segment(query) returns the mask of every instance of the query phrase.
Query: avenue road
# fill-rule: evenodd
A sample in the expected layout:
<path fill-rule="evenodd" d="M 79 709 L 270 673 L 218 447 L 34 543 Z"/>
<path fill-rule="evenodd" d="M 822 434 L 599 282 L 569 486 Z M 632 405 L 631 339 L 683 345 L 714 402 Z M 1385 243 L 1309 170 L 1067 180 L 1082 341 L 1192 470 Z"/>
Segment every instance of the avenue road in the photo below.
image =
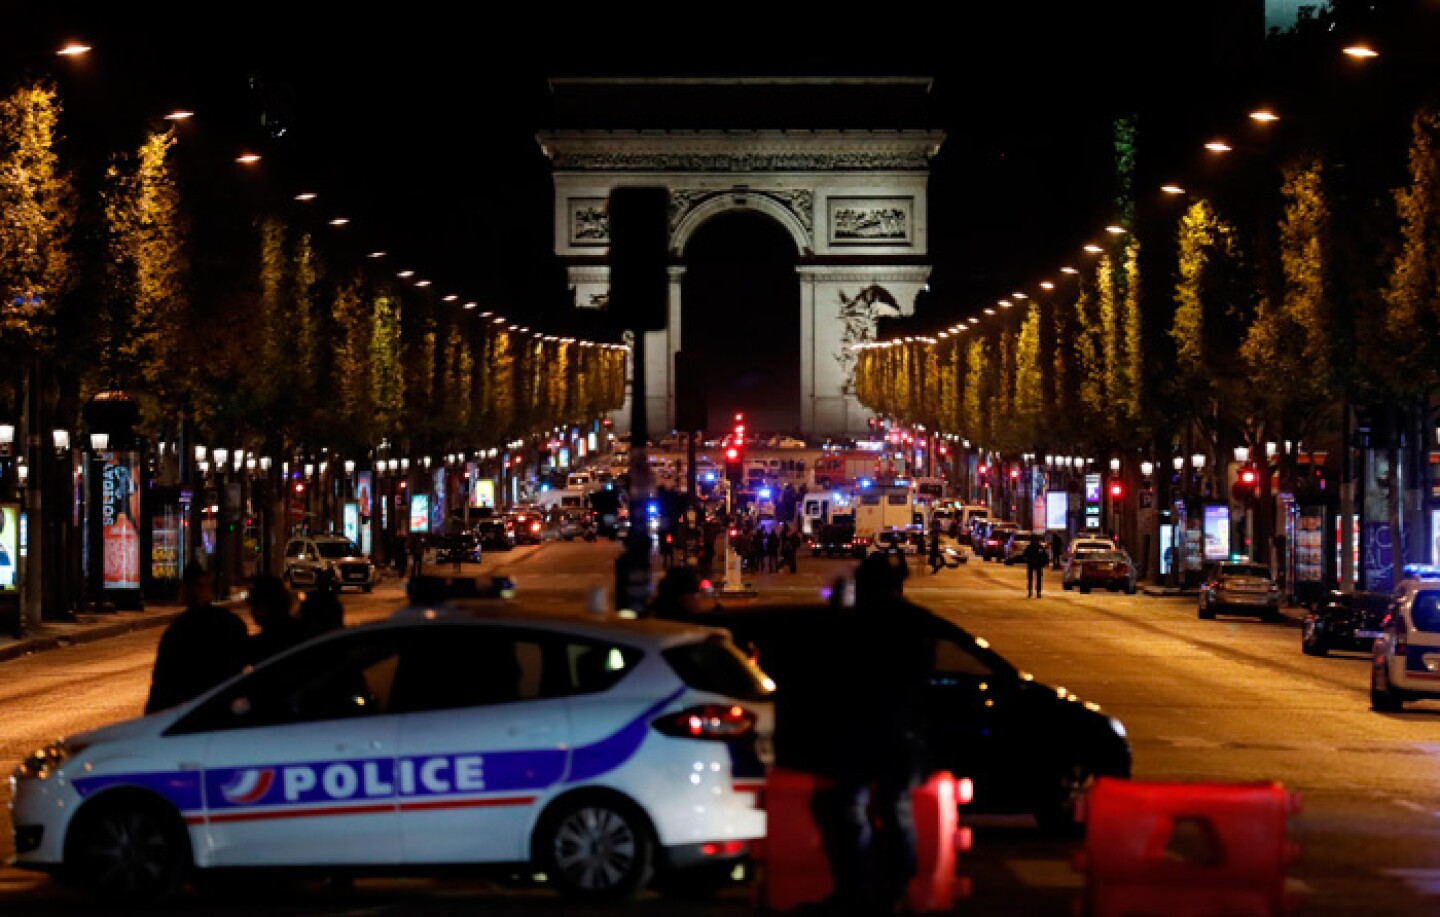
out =
<path fill-rule="evenodd" d="M 1275 780 L 1304 795 L 1303 811 L 1291 818 L 1291 838 L 1301 845 L 1301 859 L 1287 870 L 1303 915 L 1418 915 L 1440 913 L 1440 705 L 1414 704 L 1401 714 L 1378 715 L 1367 708 L 1368 657 L 1346 653 L 1318 659 L 1302 655 L 1295 623 L 1264 624 L 1248 619 L 1197 620 L 1193 598 L 1065 593 L 1052 571 L 1044 599 L 1025 598 L 1023 568 L 972 562 L 936 575 L 918 567 L 905 588 L 908 597 L 960 623 L 1037 680 L 1074 691 L 1124 721 L 1132 741 L 1135 779 L 1193 781 Z M 0 764 L 7 772 L 24 755 L 48 739 L 137 715 L 144 702 L 159 628 L 0 662 Z M 445 913 L 462 906 L 498 915 L 572 912 L 546 890 L 504 888 L 479 880 L 365 879 L 347 891 L 307 882 L 268 885 L 237 896 L 190 898 L 184 908 L 199 913 L 349 914 Z M 975 845 L 960 861 L 972 889 L 955 913 L 995 915 L 1067 914 L 1084 881 L 1070 863 L 1078 842 L 1042 834 L 1023 818 L 974 817 Z M 612 584 L 616 544 L 556 543 L 487 556 L 476 573 L 506 572 L 517 582 L 519 601 L 552 607 L 583 606 L 588 589 Z M 95 903 L 38 875 L 0 866 L 0 914 L 93 914 Z M 799 574 L 766 574 L 755 578 L 762 601 L 812 601 L 854 562 L 802 558 Z M 702 905 L 662 899 L 651 893 L 629 909 L 596 909 L 588 913 L 735 915 L 755 912 L 746 888 L 735 888 Z M 401 584 L 389 579 L 372 595 L 344 594 L 349 623 L 382 617 L 404 602 Z M 0 859 L 13 851 L 7 813 L 0 813 Z"/>

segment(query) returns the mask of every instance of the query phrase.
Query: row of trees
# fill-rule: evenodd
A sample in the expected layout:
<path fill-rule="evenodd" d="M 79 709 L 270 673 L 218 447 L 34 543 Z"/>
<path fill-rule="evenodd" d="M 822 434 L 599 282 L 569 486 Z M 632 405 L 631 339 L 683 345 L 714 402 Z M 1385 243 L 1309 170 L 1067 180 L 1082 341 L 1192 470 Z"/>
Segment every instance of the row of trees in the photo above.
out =
<path fill-rule="evenodd" d="M 1131 195 L 1118 195 L 1119 228 L 1087 267 L 998 310 L 997 318 L 863 345 L 855 369 L 860 402 L 880 414 L 962 435 L 983 448 L 1014 455 L 1023 452 L 1148 457 L 1166 468 L 1170 455 L 1202 451 L 1223 465 L 1233 446 L 1248 445 L 1256 456 L 1265 441 L 1303 441 L 1340 457 L 1353 418 L 1370 432 L 1384 479 L 1417 489 L 1426 483 L 1440 362 L 1440 106 L 1425 99 L 1408 109 L 1408 144 L 1390 142 L 1395 169 L 1373 168 L 1390 133 L 1372 131 L 1358 137 L 1337 111 L 1322 130 L 1302 131 L 1233 175 L 1231 180 L 1175 198 L 1168 213 L 1161 204 L 1137 214 Z M 1119 188 L 1133 187 L 1133 121 L 1117 124 L 1115 158 Z M 1293 479 L 1294 466 L 1281 462 L 1281 485 L 1302 491 L 1314 481 Z M 1392 527 L 1402 524 L 1399 486 L 1387 492 Z"/>
<path fill-rule="evenodd" d="M 199 155 L 185 159 L 174 127 L 149 132 L 136 150 L 108 155 L 91 169 L 63 160 L 62 103 L 54 84 L 42 79 L 22 85 L 0 100 L 0 358 L 17 371 L 0 375 L 0 421 L 22 415 L 24 368 L 38 357 L 40 385 L 56 425 L 75 429 L 81 406 L 94 392 L 123 387 L 140 402 L 142 434 L 174 442 L 183 423 L 199 440 L 277 454 L 327 450 L 361 458 L 376 444 L 387 440 L 400 454 L 487 447 L 562 424 L 583 422 L 622 406 L 626 353 L 620 346 L 519 330 L 511 322 L 440 301 L 423 289 L 378 276 L 356 252 L 322 251 L 314 230 L 285 215 L 278 193 L 217 178 Z"/>

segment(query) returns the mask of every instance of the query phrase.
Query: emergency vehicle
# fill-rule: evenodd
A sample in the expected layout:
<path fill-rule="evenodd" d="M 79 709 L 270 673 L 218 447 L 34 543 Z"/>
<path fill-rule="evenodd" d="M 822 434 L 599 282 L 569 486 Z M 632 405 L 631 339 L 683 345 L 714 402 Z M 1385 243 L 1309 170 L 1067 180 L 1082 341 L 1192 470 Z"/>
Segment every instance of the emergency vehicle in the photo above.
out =
<path fill-rule="evenodd" d="M 903 530 L 920 527 L 920 521 L 917 517 L 913 484 L 904 478 L 890 481 L 861 481 L 856 496 L 855 525 L 855 537 L 870 540 L 876 533 L 888 528 Z"/>
<path fill-rule="evenodd" d="M 508 603 L 480 599 L 404 609 L 388 621 L 346 628 L 313 639 L 178 707 L 59 740 L 29 755 L 12 776 L 15 864 L 84 886 L 110 904 L 162 900 L 198 873 L 231 867 L 424 873 L 445 866 L 523 868 L 583 902 L 630 897 L 645 887 L 652 874 L 693 887 L 725 877 L 767 831 L 760 797 L 773 731 L 772 682 L 718 629 L 651 619 L 608 621 L 521 611 Z"/>
<path fill-rule="evenodd" d="M 1404 577 L 1394 591 L 1390 607 L 1372 647 L 1371 687 L 1370 694 L 1372 709 L 1383 712 L 1399 712 L 1407 701 L 1440 699 L 1440 568 L 1429 565 L 1406 565 Z"/>

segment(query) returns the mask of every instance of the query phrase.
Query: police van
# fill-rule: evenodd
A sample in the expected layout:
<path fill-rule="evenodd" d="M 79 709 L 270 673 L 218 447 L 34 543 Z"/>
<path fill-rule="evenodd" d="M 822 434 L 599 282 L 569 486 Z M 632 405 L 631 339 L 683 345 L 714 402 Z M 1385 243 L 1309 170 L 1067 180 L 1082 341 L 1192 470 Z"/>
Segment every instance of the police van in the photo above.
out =
<path fill-rule="evenodd" d="M 422 872 L 461 864 L 541 872 L 561 893 L 586 902 L 636 895 L 655 875 L 693 889 L 725 877 L 767 830 L 759 794 L 771 755 L 773 683 L 718 629 L 650 619 L 625 621 L 526 612 L 496 600 L 477 599 L 406 609 L 389 620 L 320 635 L 183 705 L 55 742 L 29 756 L 13 775 L 14 865 L 52 873 L 115 904 L 168 898 L 189 878 L 234 868 Z"/>
<path fill-rule="evenodd" d="M 1407 701 L 1440 699 L 1440 567 L 1411 564 L 1404 568 L 1405 575 L 1394 591 L 1388 613 L 1372 646 L 1371 686 L 1370 695 L 1372 709 L 1382 712 L 1399 712 Z"/>

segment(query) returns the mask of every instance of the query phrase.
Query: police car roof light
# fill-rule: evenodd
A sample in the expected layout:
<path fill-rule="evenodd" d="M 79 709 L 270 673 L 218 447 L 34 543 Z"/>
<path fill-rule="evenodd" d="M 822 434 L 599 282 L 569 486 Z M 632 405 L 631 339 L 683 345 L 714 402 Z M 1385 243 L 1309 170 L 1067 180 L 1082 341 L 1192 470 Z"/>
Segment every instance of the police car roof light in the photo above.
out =
<path fill-rule="evenodd" d="M 1403 568 L 1403 572 L 1406 577 L 1417 579 L 1432 580 L 1440 580 L 1440 565 L 1424 564 L 1406 564 Z"/>

